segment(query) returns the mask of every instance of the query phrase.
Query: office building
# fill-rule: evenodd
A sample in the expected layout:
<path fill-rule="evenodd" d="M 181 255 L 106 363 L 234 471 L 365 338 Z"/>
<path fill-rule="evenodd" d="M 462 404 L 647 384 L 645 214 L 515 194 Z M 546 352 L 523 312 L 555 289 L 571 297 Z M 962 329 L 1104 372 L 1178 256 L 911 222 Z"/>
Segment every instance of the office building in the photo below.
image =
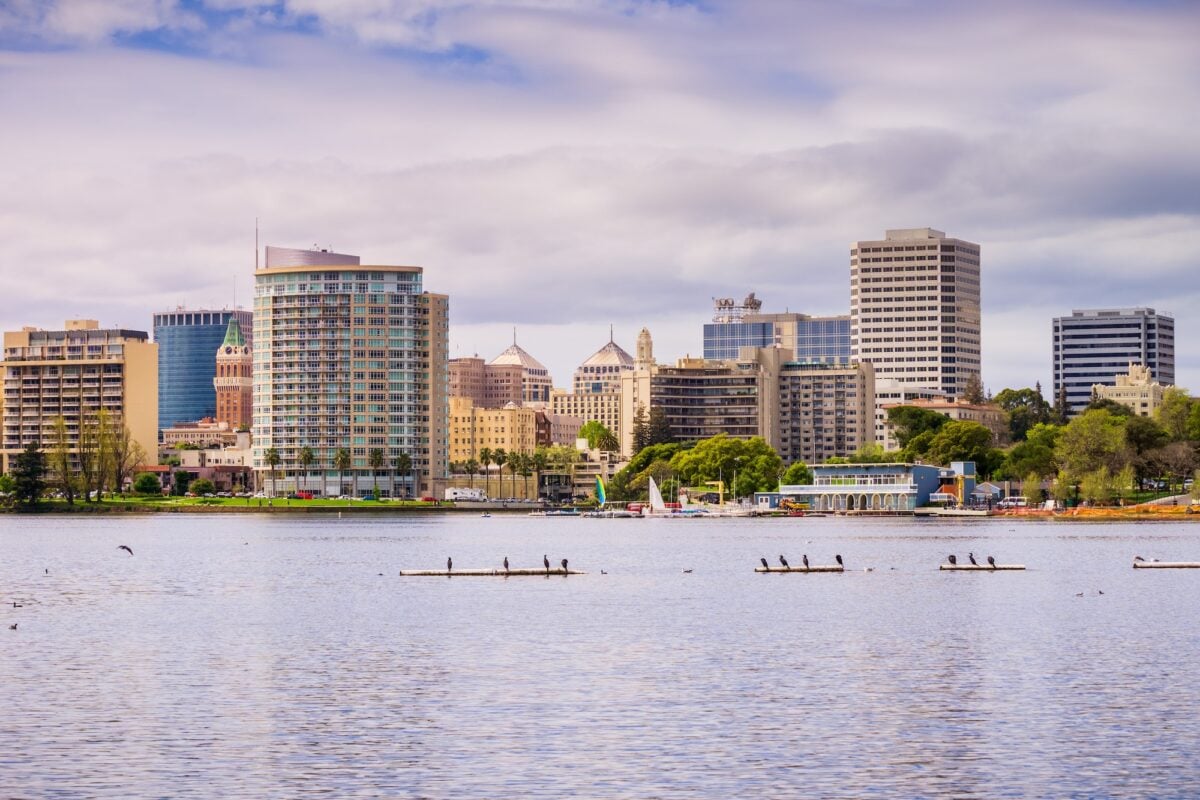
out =
<path fill-rule="evenodd" d="M 67 320 L 63 330 L 47 331 L 29 327 L 15 332 L 5 332 L 3 362 L 4 390 L 0 455 L 2 472 L 9 473 L 13 458 L 31 443 L 46 451 L 57 446 L 56 421 L 61 416 L 65 423 L 67 449 L 78 454 L 81 427 L 96 422 L 102 409 L 112 426 L 128 428 L 132 440 L 153 460 L 158 440 L 158 347 L 145 332 L 119 329 L 101 329 L 95 320 Z"/>
<path fill-rule="evenodd" d="M 480 452 L 485 448 L 493 452 L 500 448 L 507 453 L 533 453 L 537 445 L 537 410 L 511 403 L 501 408 L 476 407 L 470 398 L 460 397 L 450 397 L 450 438 L 449 459 L 453 462 L 463 462 L 473 459 L 478 461 Z"/>
<path fill-rule="evenodd" d="M 737 360 L 743 348 L 783 347 L 792 351 L 794 361 L 806 363 L 845 364 L 850 361 L 850 319 L 849 315 L 817 317 L 796 313 L 761 313 L 761 301 L 752 293 L 739 304 L 731 298 L 715 298 L 713 319 L 703 328 L 703 352 L 705 360 Z"/>
<path fill-rule="evenodd" d="M 1127 373 L 1115 376 L 1115 386 L 1100 384 L 1092 386 L 1095 398 L 1112 400 L 1128 407 L 1138 416 L 1153 417 L 1162 405 L 1164 394 L 1166 387 L 1154 380 L 1148 368 L 1140 364 L 1130 363 Z"/>
<path fill-rule="evenodd" d="M 504 364 L 490 365 L 478 356 L 451 359 L 449 363 L 450 397 L 468 397 L 477 408 L 499 408 L 511 403 L 519 405 L 523 403 L 524 368 L 518 364 Z"/>
<path fill-rule="evenodd" d="M 488 367 L 513 366 L 521 368 L 521 404 L 545 404 L 549 402 L 550 393 L 553 388 L 553 380 L 545 366 L 516 343 L 515 333 L 513 343 L 490 362 Z"/>
<path fill-rule="evenodd" d="M 160 425 L 165 428 L 181 422 L 190 422 L 217 415 L 216 391 L 214 385 L 217 370 L 214 355 L 224 341 L 230 319 L 236 319 L 248 346 L 252 344 L 252 312 L 240 309 L 206 310 L 190 310 L 180 307 L 173 311 L 153 314 L 153 339 L 158 345 L 158 417 Z"/>
<path fill-rule="evenodd" d="M 264 267 L 256 271 L 254 330 L 253 462 L 260 486 L 272 486 L 279 492 L 300 489 L 326 495 L 348 491 L 360 496 L 371 493 L 377 480 L 382 497 L 433 492 L 446 477 L 448 453 L 448 297 L 424 291 L 421 266 L 361 265 L 357 256 L 269 247 Z M 338 471 L 334 460 L 341 447 L 350 451 L 351 468 Z M 303 448 L 311 448 L 314 462 L 305 466 L 300 459 Z M 267 462 L 267 452 L 278 454 L 279 464 L 273 470 Z M 400 468 L 404 456 L 411 460 L 411 470 Z"/>
<path fill-rule="evenodd" d="M 930 228 L 887 230 L 883 240 L 859 241 L 850 247 L 851 292 L 851 359 L 872 362 L 877 378 L 934 389 L 950 397 L 962 396 L 972 376 L 980 377 L 981 310 L 980 299 L 980 246 Z"/>
<path fill-rule="evenodd" d="M 1128 372 L 1131 362 L 1148 368 L 1151 379 L 1165 386 L 1175 384 L 1175 325 L 1173 317 L 1156 313 L 1153 308 L 1138 307 L 1114 309 L 1073 310 L 1071 316 L 1054 318 L 1052 348 L 1054 397 L 1056 402 L 1064 391 L 1069 415 L 1076 415 L 1091 401 L 1094 385 L 1116 386 L 1116 375 Z"/>
<path fill-rule="evenodd" d="M 874 440 L 874 370 L 869 362 L 850 364 L 817 364 L 785 360 L 777 369 L 778 400 L 775 412 L 777 421 L 772 425 L 776 432 L 771 442 L 785 463 L 820 464 L 833 457 L 846 457 Z"/>
<path fill-rule="evenodd" d="M 253 367 L 252 350 L 242 331 L 237 317 L 230 317 L 225 337 L 216 354 L 216 376 L 213 380 L 216 397 L 216 422 L 225 424 L 235 430 L 248 430 L 252 423 Z"/>
<path fill-rule="evenodd" d="M 575 371 L 573 381 L 573 392 L 557 389 L 551 390 L 550 407 L 553 413 L 568 419 L 594 420 L 599 422 L 620 439 L 621 432 L 620 405 L 621 376 L 634 370 L 635 363 L 633 357 L 613 341 L 610 333 L 610 341 L 584 361 Z"/>

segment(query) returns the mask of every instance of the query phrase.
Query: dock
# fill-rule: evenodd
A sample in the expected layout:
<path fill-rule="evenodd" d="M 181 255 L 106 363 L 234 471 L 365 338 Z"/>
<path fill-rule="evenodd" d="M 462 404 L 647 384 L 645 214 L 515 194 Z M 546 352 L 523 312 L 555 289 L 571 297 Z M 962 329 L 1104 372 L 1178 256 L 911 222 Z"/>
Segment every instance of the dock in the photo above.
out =
<path fill-rule="evenodd" d="M 1174 562 L 1152 561 L 1134 561 L 1132 566 L 1136 569 L 1200 569 L 1200 562 Z"/>
<path fill-rule="evenodd" d="M 765 568 L 760 566 L 755 568 L 755 573 L 789 573 L 828 572 L 839 573 L 844 572 L 844 566 L 835 564 L 833 565 L 814 565 L 807 567 L 802 566 L 786 567 L 769 567 Z"/>
<path fill-rule="evenodd" d="M 444 569 L 440 570 L 400 570 L 399 575 L 403 577 L 481 577 L 485 576 L 496 577 L 549 576 L 586 575 L 587 572 L 573 569 L 565 570 L 559 567 L 548 570 L 544 569 L 524 568 L 506 570 L 502 568 L 496 569 L 456 569 L 448 571 Z"/>
<path fill-rule="evenodd" d="M 980 571 L 1025 570 L 1026 566 L 1022 564 L 997 564 L 993 566 L 986 564 L 979 565 L 965 564 L 951 565 L 953 564 L 944 563 L 939 566 L 939 570 L 950 571 Z"/>

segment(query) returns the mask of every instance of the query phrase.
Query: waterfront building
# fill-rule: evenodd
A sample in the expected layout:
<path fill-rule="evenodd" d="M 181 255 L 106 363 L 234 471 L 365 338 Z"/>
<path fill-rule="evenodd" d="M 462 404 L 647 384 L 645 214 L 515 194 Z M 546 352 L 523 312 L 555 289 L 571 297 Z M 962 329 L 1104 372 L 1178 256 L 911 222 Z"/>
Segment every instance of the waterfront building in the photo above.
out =
<path fill-rule="evenodd" d="M 878 380 L 891 380 L 936 390 L 952 398 L 963 395 L 972 376 L 980 377 L 981 317 L 980 290 L 980 245 L 948 236 L 943 232 L 928 228 L 887 230 L 883 240 L 859 241 L 850 246 L 851 293 L 851 356 L 855 360 L 872 362 Z"/>
<path fill-rule="evenodd" d="M 214 355 L 223 344 L 231 319 L 237 321 L 247 346 L 252 345 L 252 312 L 240 309 L 193 310 L 180 307 L 172 311 L 153 314 L 153 335 L 158 347 L 158 420 L 163 428 L 182 422 L 189 422 L 218 415 L 215 382 L 217 370 Z"/>
<path fill-rule="evenodd" d="M 213 380 L 216 396 L 216 421 L 237 430 L 248 429 L 252 423 L 253 369 L 253 357 L 249 342 L 245 337 L 237 317 L 233 316 L 229 321 L 224 339 L 216 354 L 216 375 Z"/>
<path fill-rule="evenodd" d="M 773 445 L 785 463 L 819 464 L 832 457 L 846 457 L 874 439 L 874 370 L 869 362 L 850 364 L 831 364 L 785 361 L 778 369 L 777 421 L 773 426 L 777 432 Z"/>
<path fill-rule="evenodd" d="M 1113 400 L 1128 407 L 1138 416 L 1153 417 L 1162 405 L 1165 387 L 1154 380 L 1148 367 L 1131 362 L 1127 373 L 1115 375 L 1115 386 L 1100 384 L 1093 385 L 1093 393 L 1096 398 Z"/>
<path fill-rule="evenodd" d="M 894 437 L 894 431 L 888 423 L 887 408 L 894 405 L 908 405 L 917 400 L 950 400 L 938 390 L 904 383 L 893 379 L 876 379 L 874 384 L 875 392 L 874 427 L 875 442 L 886 451 L 894 451 L 900 449 Z"/>
<path fill-rule="evenodd" d="M 450 438 L 449 459 L 453 462 L 462 462 L 472 459 L 478 460 L 480 451 L 485 448 L 494 451 L 501 448 L 508 453 L 532 453 L 537 447 L 537 410 L 511 403 L 501 408 L 476 407 L 470 398 L 453 396 L 450 400 Z"/>
<path fill-rule="evenodd" d="M 756 505 L 763 508 L 774 508 L 784 499 L 813 511 L 871 513 L 908 513 L 937 499 L 947 501 L 953 497 L 956 503 L 966 503 L 975 487 L 975 466 L 973 462 L 954 462 L 947 468 L 930 465 L 905 463 L 821 464 L 812 467 L 813 481 L 812 485 L 782 485 L 778 493 L 762 493 L 756 496 Z"/>
<path fill-rule="evenodd" d="M 817 317 L 796 313 L 761 313 L 761 302 L 752 293 L 738 305 L 732 298 L 715 298 L 713 319 L 703 327 L 703 352 L 705 360 L 737 360 L 743 348 L 783 347 L 792 351 L 794 362 L 846 365 L 850 359 L 850 319 L 849 315 Z"/>
<path fill-rule="evenodd" d="M 350 493 L 361 496 L 372 493 L 377 481 L 381 497 L 434 492 L 446 478 L 448 453 L 448 297 L 423 291 L 423 268 L 415 266 L 361 265 L 357 256 L 269 247 L 264 267 L 256 271 L 254 330 L 253 463 L 261 487 L 270 476 L 277 492 L 304 490 L 324 495 Z M 334 459 L 342 447 L 350 451 L 350 470 L 337 470 Z M 265 457 L 272 450 L 281 462 L 272 470 Z M 301 464 L 304 447 L 312 449 L 313 463 Z M 408 472 L 398 466 L 405 455 L 412 461 Z M 370 465 L 376 450 L 383 466 Z"/>
<path fill-rule="evenodd" d="M 1157 313 L 1152 307 L 1075 310 L 1070 315 L 1053 319 L 1053 389 L 1056 402 L 1064 392 L 1069 415 L 1075 416 L 1091 401 L 1095 385 L 1116 386 L 1116 375 L 1126 372 L 1130 363 L 1137 363 L 1147 368 L 1153 381 L 1165 386 L 1175 384 L 1175 322 L 1172 316 Z"/>
<path fill-rule="evenodd" d="M 81 427 L 96 419 L 101 410 L 106 412 L 112 425 L 128 428 L 132 438 L 152 459 L 158 444 L 158 345 L 150 341 L 147 332 L 121 329 L 101 329 L 95 320 L 67 320 L 63 330 L 48 331 L 30 327 L 4 334 L 2 371 L 4 382 L 0 468 L 9 473 L 13 458 L 31 443 L 48 452 L 57 444 L 56 421 L 61 415 L 65 422 L 68 450 L 78 454 Z"/>
<path fill-rule="evenodd" d="M 477 356 L 451 359 L 449 363 L 450 396 L 470 398 L 476 407 L 487 408 L 499 408 L 511 403 L 522 405 L 524 368 L 518 364 L 502 364 L 490 365 Z"/>
<path fill-rule="evenodd" d="M 902 405 L 920 408 L 944 415 L 952 420 L 976 422 L 986 428 L 992 433 L 992 446 L 1004 447 L 1010 444 L 1009 414 L 997 405 L 988 403 L 974 404 L 959 400 L 942 398 L 940 399 L 913 399 L 902 403 L 890 404 L 883 407 L 884 415 L 891 408 Z M 887 423 L 888 432 L 887 437 L 889 442 L 895 442 L 894 427 Z"/>

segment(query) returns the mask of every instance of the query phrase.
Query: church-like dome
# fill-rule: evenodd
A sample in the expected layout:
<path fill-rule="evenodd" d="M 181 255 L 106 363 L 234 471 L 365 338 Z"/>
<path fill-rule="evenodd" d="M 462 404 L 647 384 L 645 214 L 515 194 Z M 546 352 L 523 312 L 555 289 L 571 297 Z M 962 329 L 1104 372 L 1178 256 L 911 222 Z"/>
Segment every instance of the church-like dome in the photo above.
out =
<path fill-rule="evenodd" d="M 542 375 L 548 371 L 543 364 L 514 342 L 488 364 L 493 365 L 518 365 L 527 370 L 540 370 Z"/>
<path fill-rule="evenodd" d="M 635 360 L 622 348 L 611 340 L 581 364 L 581 367 L 593 367 L 606 366 L 617 367 L 621 369 L 633 369 Z"/>

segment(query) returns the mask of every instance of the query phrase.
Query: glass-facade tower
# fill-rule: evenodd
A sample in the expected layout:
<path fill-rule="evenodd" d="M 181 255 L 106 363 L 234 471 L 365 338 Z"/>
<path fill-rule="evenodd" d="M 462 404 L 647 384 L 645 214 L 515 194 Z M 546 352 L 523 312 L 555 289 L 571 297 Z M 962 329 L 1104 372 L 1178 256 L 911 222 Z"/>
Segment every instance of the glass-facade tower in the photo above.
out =
<path fill-rule="evenodd" d="M 191 422 L 207 417 L 214 417 L 217 411 L 216 394 L 213 381 L 216 376 L 216 353 L 224 340 L 229 320 L 235 317 L 248 340 L 252 339 L 252 312 L 245 310 L 189 310 L 180 308 L 173 311 L 153 314 L 153 339 L 158 345 L 158 418 L 160 427 L 170 427 L 181 422 Z"/>
<path fill-rule="evenodd" d="M 704 325 L 703 355 L 707 360 L 736 360 L 742 347 L 768 347 L 779 346 L 793 350 L 795 362 L 814 364 L 848 364 L 850 357 L 850 320 L 848 316 L 816 317 L 794 313 L 776 314 L 751 314 L 734 321 L 715 321 Z"/>

